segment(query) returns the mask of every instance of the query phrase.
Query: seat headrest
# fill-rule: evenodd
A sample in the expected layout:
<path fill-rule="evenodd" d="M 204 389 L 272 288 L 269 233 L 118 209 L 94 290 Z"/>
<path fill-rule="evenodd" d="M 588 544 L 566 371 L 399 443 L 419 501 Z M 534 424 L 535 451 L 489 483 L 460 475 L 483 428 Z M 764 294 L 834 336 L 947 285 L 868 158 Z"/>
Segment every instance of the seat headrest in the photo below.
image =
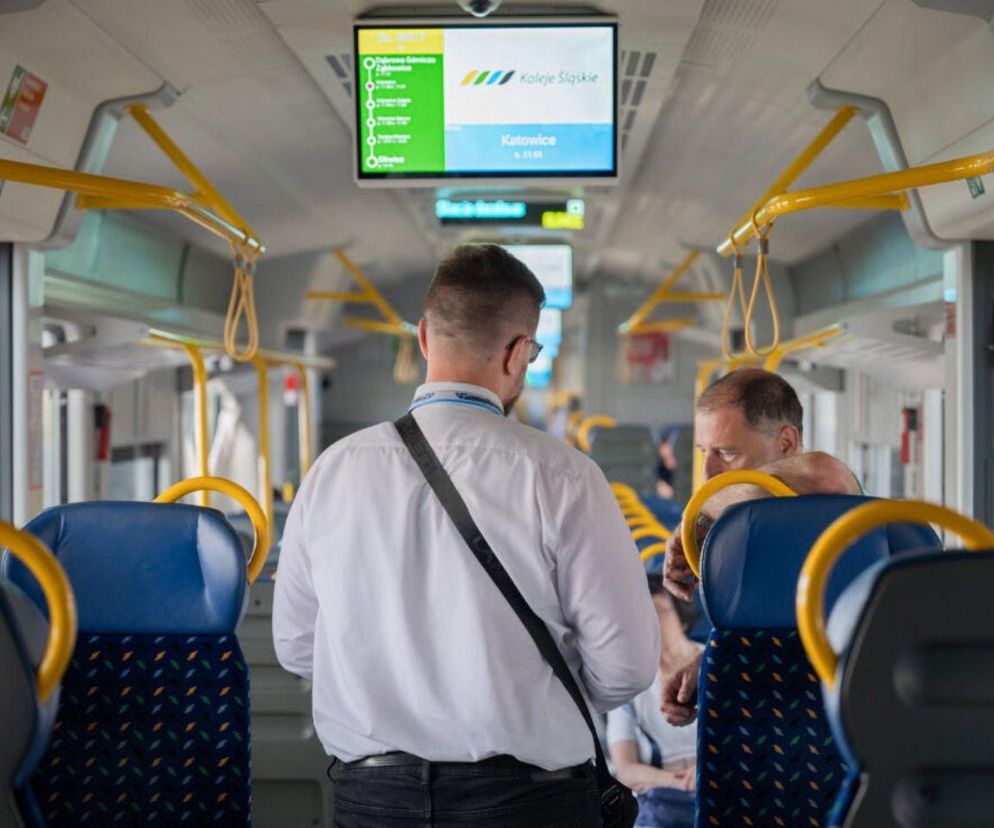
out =
<path fill-rule="evenodd" d="M 702 595 L 706 611 L 714 627 L 731 629 L 796 628 L 796 587 L 801 568 L 812 546 L 821 533 L 838 517 L 871 498 L 861 496 L 811 495 L 786 498 L 771 498 L 748 501 L 729 508 L 710 530 L 702 549 Z M 827 607 L 831 607 L 842 590 L 857 576 L 875 563 L 901 551 L 936 548 L 942 545 L 930 527 L 907 524 L 893 524 L 866 535 L 850 547 L 835 565 L 829 579 Z"/>
<path fill-rule="evenodd" d="M 246 588 L 246 559 L 237 535 L 219 511 L 189 505 L 128 502 L 93 502 L 54 507 L 40 514 L 25 527 L 50 548 L 65 569 L 75 594 L 81 633 L 211 633 L 232 631 L 240 619 Z M 45 604 L 36 581 L 23 565 L 8 554 L 3 561 L 3 572 L 41 607 Z"/>

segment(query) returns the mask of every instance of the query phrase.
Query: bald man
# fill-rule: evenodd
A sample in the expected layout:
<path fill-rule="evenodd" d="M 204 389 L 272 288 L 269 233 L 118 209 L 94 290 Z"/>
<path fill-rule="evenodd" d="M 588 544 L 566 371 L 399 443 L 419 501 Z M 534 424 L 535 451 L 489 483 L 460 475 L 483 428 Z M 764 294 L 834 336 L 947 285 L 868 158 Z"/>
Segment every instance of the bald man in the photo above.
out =
<path fill-rule="evenodd" d="M 796 392 L 781 376 L 758 368 L 747 368 L 730 373 L 710 386 L 700 397 L 695 408 L 695 441 L 704 458 L 704 480 L 730 470 L 755 469 L 777 477 L 799 494 L 860 494 L 860 485 L 850 470 L 839 460 L 823 452 L 803 452 L 801 439 L 803 411 Z M 701 657 L 699 653 L 686 664 L 680 667 L 663 688 L 662 709 L 670 724 L 687 725 L 696 717 L 697 682 Z M 681 524 L 673 533 L 667 545 L 664 580 L 667 589 L 678 598 L 691 601 L 697 582 L 684 555 Z M 708 528 L 730 505 L 747 500 L 768 497 L 768 493 L 759 486 L 737 485 L 721 490 L 704 505 L 696 529 L 702 540 Z"/>

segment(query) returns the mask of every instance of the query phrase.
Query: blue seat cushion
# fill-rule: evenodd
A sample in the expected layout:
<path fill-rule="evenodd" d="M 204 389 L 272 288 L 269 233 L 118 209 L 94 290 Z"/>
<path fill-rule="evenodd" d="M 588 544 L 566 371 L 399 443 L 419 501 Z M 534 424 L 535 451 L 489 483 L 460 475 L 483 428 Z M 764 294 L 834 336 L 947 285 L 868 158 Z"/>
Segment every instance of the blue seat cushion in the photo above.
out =
<path fill-rule="evenodd" d="M 242 612 L 246 591 L 246 560 L 239 538 L 220 512 L 189 505 L 124 502 L 70 504 L 46 510 L 25 526 L 53 551 L 68 575 L 76 597 L 80 630 L 90 633 L 226 633 L 235 629 Z M 35 578 L 18 560 L 6 555 L 3 571 L 41 607 L 45 605 Z"/>
<path fill-rule="evenodd" d="M 62 701 L 51 743 L 31 783 L 48 826 L 247 825 L 250 819 L 248 672 L 235 635 L 146 635 L 82 634 L 63 684 Z"/>
<path fill-rule="evenodd" d="M 763 826 L 827 828 L 826 818 L 845 775 L 845 766 L 834 741 L 823 708 L 819 683 L 807 660 L 796 629 L 714 630 L 704 652 L 699 685 L 698 804 L 698 826 Z"/>

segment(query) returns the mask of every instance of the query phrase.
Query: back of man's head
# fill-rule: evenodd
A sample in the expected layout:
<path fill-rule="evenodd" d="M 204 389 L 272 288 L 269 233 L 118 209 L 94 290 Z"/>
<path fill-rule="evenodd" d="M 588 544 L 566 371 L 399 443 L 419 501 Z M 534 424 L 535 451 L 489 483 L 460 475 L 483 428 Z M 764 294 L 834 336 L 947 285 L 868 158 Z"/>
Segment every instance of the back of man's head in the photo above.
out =
<path fill-rule="evenodd" d="M 696 410 L 702 412 L 712 412 L 724 409 L 734 409 L 739 411 L 747 428 L 774 436 L 783 425 L 792 425 L 801 435 L 803 423 L 803 409 L 795 391 L 789 383 L 777 374 L 758 368 L 744 368 L 730 373 L 707 388 L 696 403 Z"/>
<path fill-rule="evenodd" d="M 499 245 L 488 244 L 458 246 L 440 262 L 429 288 L 424 307 L 424 315 L 429 336 L 450 355 L 471 356 L 476 359 L 488 360 L 503 350 L 514 336 L 523 333 L 527 335 L 534 331 L 545 297 L 543 288 L 529 268 Z"/>

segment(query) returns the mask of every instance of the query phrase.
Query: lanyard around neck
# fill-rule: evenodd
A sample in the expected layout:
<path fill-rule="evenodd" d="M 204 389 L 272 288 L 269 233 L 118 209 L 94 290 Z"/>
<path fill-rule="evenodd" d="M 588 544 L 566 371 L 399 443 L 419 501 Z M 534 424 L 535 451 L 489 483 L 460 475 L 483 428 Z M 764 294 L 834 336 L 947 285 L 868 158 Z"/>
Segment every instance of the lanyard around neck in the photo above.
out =
<path fill-rule="evenodd" d="M 487 410 L 500 416 L 504 416 L 504 412 L 489 399 L 473 393 L 458 391 L 450 391 L 438 392 L 430 391 L 416 396 L 409 409 L 413 412 L 419 408 L 436 403 L 446 403 L 469 406 Z"/>

